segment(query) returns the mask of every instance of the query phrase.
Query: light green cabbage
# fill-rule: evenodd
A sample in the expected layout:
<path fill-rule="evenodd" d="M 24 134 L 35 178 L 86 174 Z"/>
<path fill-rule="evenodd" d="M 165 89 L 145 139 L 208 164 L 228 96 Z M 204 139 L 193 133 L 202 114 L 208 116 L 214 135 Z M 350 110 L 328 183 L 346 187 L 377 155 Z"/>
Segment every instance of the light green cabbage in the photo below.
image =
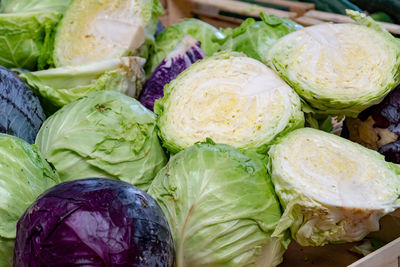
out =
<path fill-rule="evenodd" d="M 301 110 L 300 97 L 273 71 L 260 62 L 237 52 L 222 52 L 193 64 L 170 83 L 164 87 L 164 97 L 155 102 L 154 112 L 158 115 L 157 122 L 164 145 L 170 152 L 175 153 L 199 141 L 205 141 L 208 137 L 219 143 L 227 144 L 242 149 L 250 149 L 265 152 L 268 146 L 277 137 L 292 130 L 304 126 L 304 116 Z"/>
<path fill-rule="evenodd" d="M 240 52 L 244 52 L 248 56 L 258 60 L 262 62 L 270 46 L 280 38 L 290 33 L 303 27 L 287 18 L 280 18 L 264 13 L 260 13 L 261 21 L 257 21 L 252 18 L 247 19 L 238 27 L 233 29 L 227 40 L 220 49 L 223 50 L 228 50 Z"/>
<path fill-rule="evenodd" d="M 63 13 L 68 6 L 71 0 L 1 0 L 0 5 L 0 13 L 7 13 L 30 12 L 36 12 L 53 11 Z"/>
<path fill-rule="evenodd" d="M 40 154 L 36 146 L 33 146 L 22 140 L 16 137 L 4 134 L 0 134 L 0 267 L 7 267 L 12 266 L 14 240 L 16 236 L 16 226 L 19 219 L 25 211 L 36 199 L 41 194 L 46 190 L 60 182 L 60 180 L 57 174 L 44 159 Z"/>
<path fill-rule="evenodd" d="M 167 160 L 158 138 L 156 130 L 155 115 L 140 104 L 137 100 L 115 91 L 98 91 L 85 96 L 80 99 L 65 106 L 45 121 L 38 134 L 36 142 L 45 158 L 54 165 L 63 181 L 89 177 L 102 177 L 118 179 L 133 184 L 141 189 L 146 190 L 157 172 L 165 165 Z"/>
<path fill-rule="evenodd" d="M 0 65 L 9 68 L 15 67 L 23 69 L 33 70 L 42 69 L 52 65 L 52 51 L 54 40 L 55 28 L 61 16 L 58 12 L 47 11 L 43 12 L 30 12 L 22 13 L 0 14 Z"/>
<path fill-rule="evenodd" d="M 278 195 L 285 210 L 273 235 L 280 236 L 282 232 L 290 229 L 292 236 L 299 244 L 315 246 L 331 243 L 351 242 L 360 240 L 370 232 L 379 230 L 379 219 L 386 214 L 400 207 L 400 172 L 399 167 L 391 163 L 385 162 L 384 157 L 375 151 L 368 149 L 341 137 L 311 128 L 296 129 L 281 139 L 279 143 L 271 147 L 269 152 L 271 171 L 271 177 Z"/>
<path fill-rule="evenodd" d="M 162 13 L 162 7 L 158 0 L 112 0 L 108 1 L 88 0 L 72 0 L 66 12 L 62 21 L 58 27 L 55 39 L 54 56 L 54 62 L 57 67 L 73 65 L 72 66 L 80 65 L 100 60 L 132 55 L 140 55 L 146 59 L 154 41 L 154 34 L 156 29 L 158 18 Z"/>
<path fill-rule="evenodd" d="M 355 117 L 360 112 L 368 107 L 381 101 L 394 87 L 400 83 L 400 42 L 369 17 L 354 11 L 348 11 L 349 15 L 360 24 L 330 24 L 326 23 L 304 28 L 283 37 L 270 48 L 264 60 L 271 67 L 276 70 L 283 79 L 296 90 L 296 91 L 317 113 L 345 115 Z"/>
<path fill-rule="evenodd" d="M 165 214 L 169 223 L 175 244 L 176 260 L 176 266 L 277 266 L 282 260 L 282 256 L 290 240 L 286 234 L 282 233 L 280 237 L 270 238 L 281 215 L 281 210 L 269 177 L 267 173 L 265 156 L 250 153 L 244 154 L 235 148 L 225 145 L 215 145 L 210 140 L 206 143 L 197 144 L 173 156 L 165 168 L 160 171 L 149 188 L 149 194 L 158 202 Z"/>
<path fill-rule="evenodd" d="M 147 75 L 150 75 L 161 62 L 179 43 L 185 34 L 189 34 L 201 43 L 201 48 L 207 56 L 210 56 L 219 50 L 222 44 L 226 40 L 226 35 L 214 27 L 202 21 L 195 19 L 187 19 L 180 23 L 172 25 L 167 28 L 156 37 L 155 46 L 155 51 L 150 57 L 145 67 Z"/>
<path fill-rule="evenodd" d="M 110 59 L 80 66 L 71 66 L 52 69 L 34 72 L 20 73 L 20 77 L 26 81 L 41 97 L 45 107 L 47 109 L 49 105 L 58 108 L 70 103 L 85 95 L 95 91 L 106 90 L 118 91 L 135 98 L 139 95 L 144 79 L 144 73 L 141 67 L 144 63 L 144 59 L 136 57 L 125 57 L 121 58 Z"/>

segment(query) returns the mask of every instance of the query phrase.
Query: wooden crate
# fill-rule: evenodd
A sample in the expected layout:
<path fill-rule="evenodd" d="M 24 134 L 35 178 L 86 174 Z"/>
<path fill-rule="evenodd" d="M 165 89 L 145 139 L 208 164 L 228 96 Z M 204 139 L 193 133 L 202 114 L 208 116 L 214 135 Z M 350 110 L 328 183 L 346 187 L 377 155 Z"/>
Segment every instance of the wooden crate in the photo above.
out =
<path fill-rule="evenodd" d="M 242 23 L 243 18 L 233 17 L 221 14 L 220 10 L 248 17 L 258 17 L 260 12 L 264 12 L 278 16 L 290 18 L 304 26 L 308 26 L 326 22 L 347 23 L 353 23 L 355 22 L 346 16 L 323 12 L 314 10 L 314 4 L 294 2 L 281 0 L 257 0 L 257 2 L 261 2 L 283 6 L 286 11 L 254 5 L 234 0 L 161 0 L 165 10 L 164 16 L 161 19 L 165 27 L 180 22 L 183 18 L 196 17 L 213 25 L 219 28 L 228 27 L 235 27 Z M 314 267 L 340 267 L 344 266 L 353 267 L 400 267 L 400 210 L 385 216 L 381 220 L 381 230 L 370 235 L 373 237 L 388 243 L 388 244 L 365 257 L 363 257 L 350 251 L 351 248 L 359 243 L 351 243 L 339 245 L 328 245 L 321 247 L 303 247 L 292 241 L 284 256 L 284 261 L 279 267 L 313 266 Z M 381 23 L 385 28 L 394 34 L 400 35 L 400 25 L 385 23 Z"/>

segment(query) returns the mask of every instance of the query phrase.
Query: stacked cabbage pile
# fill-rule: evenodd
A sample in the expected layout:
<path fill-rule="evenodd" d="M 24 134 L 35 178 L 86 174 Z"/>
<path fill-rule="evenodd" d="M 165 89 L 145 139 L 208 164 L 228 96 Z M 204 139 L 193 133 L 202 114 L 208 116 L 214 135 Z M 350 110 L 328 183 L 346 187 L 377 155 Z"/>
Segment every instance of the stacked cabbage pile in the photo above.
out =
<path fill-rule="evenodd" d="M 0 247 L 0 266 L 94 265 L 151 266 L 278 266 L 292 238 L 304 246 L 320 246 L 325 244 L 358 241 L 379 228 L 379 219 L 400 206 L 400 169 L 376 152 L 331 133 L 331 119 L 354 118 L 370 107 L 378 103 L 400 83 L 400 42 L 372 19 L 358 12 L 347 11 L 356 24 L 323 24 L 304 28 L 288 19 L 261 14 L 261 20 L 247 19 L 237 28 L 220 30 L 202 21 L 189 19 L 164 29 L 158 20 L 163 11 L 158 0 L 73 0 L 43 1 L 9 0 L 0 4 L 0 64 L 15 71 L 0 68 L 0 142 Z"/>

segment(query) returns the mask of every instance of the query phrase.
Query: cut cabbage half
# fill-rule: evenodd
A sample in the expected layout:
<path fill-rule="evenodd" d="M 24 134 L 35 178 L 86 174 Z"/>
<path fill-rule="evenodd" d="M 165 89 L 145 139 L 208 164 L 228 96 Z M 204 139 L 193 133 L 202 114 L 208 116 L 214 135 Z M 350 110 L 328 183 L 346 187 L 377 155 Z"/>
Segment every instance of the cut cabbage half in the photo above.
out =
<path fill-rule="evenodd" d="M 301 110 L 300 98 L 283 80 L 270 69 L 260 62 L 240 53 L 230 52 L 223 52 L 197 62 L 184 71 L 174 80 L 164 88 L 164 97 L 156 101 L 155 111 L 158 115 L 158 125 L 165 147 L 173 153 L 177 152 L 199 141 L 204 141 L 209 138 L 218 143 L 225 143 L 241 149 L 255 149 L 261 151 L 266 151 L 266 145 L 272 142 L 274 138 L 280 134 L 303 126 L 304 116 Z"/>
<path fill-rule="evenodd" d="M 153 35 L 155 31 L 158 16 L 162 14 L 162 8 L 158 0 L 73 0 L 70 5 L 64 16 L 63 20 L 58 28 L 55 40 L 54 61 L 57 67 L 69 65 L 80 65 L 95 61 L 106 59 L 115 58 L 128 55 L 138 55 L 139 51 L 145 55 L 146 45 L 154 39 Z"/>
<path fill-rule="evenodd" d="M 391 163 L 385 162 L 382 155 L 338 136 L 310 128 L 303 128 L 291 132 L 270 149 L 269 153 L 272 171 L 272 178 L 278 195 L 285 210 L 279 225 L 274 234 L 278 234 L 290 228 L 293 238 L 302 245 L 322 245 L 327 243 L 359 241 L 368 233 L 379 229 L 379 218 L 400 206 L 400 173 L 398 167 Z"/>
<path fill-rule="evenodd" d="M 400 82 L 399 68 L 400 64 L 400 47 L 399 42 L 378 24 L 368 17 L 355 11 L 349 11 L 348 14 L 361 24 L 322 24 L 304 28 L 285 36 L 273 45 L 267 54 L 265 60 L 269 66 L 276 70 L 296 91 L 304 99 L 319 113 L 348 115 L 353 117 L 366 108 L 378 102 Z"/>

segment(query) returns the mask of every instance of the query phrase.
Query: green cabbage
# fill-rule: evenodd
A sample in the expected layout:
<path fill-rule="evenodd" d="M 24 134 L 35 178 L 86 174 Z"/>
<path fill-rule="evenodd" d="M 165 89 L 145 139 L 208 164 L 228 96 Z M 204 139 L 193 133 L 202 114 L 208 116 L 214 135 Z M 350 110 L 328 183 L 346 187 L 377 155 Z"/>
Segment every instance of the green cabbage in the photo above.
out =
<path fill-rule="evenodd" d="M 195 63 L 183 72 L 175 79 L 164 87 L 164 97 L 155 101 L 154 111 L 158 115 L 157 122 L 164 145 L 170 152 L 175 153 L 199 141 L 205 141 L 208 137 L 219 143 L 227 144 L 242 149 L 250 149 L 265 152 L 268 145 L 281 135 L 292 130 L 304 126 L 304 116 L 301 110 L 300 98 L 293 90 L 270 69 L 260 62 L 237 52 L 221 52 Z"/>
<path fill-rule="evenodd" d="M 88 0 L 72 0 L 66 12 L 62 21 L 58 27 L 55 39 L 54 55 L 54 62 L 57 67 L 66 66 L 70 65 L 75 66 L 105 59 L 116 58 L 132 55 L 140 55 L 146 59 L 154 41 L 154 34 L 156 29 L 158 18 L 162 13 L 162 7 L 158 0 L 112 0 L 108 1 Z"/>
<path fill-rule="evenodd" d="M 144 63 L 144 59 L 136 57 L 119 58 L 111 59 L 79 66 L 71 66 L 40 71 L 24 73 L 20 73 L 20 77 L 26 81 L 41 97 L 46 109 L 50 105 L 58 108 L 70 103 L 87 94 L 94 91 L 107 90 L 119 91 L 132 97 L 138 97 L 144 78 L 144 74 L 141 67 Z"/>
<path fill-rule="evenodd" d="M 303 27 L 287 18 L 279 18 L 262 12 L 260 15 L 262 21 L 257 21 L 252 18 L 247 19 L 238 27 L 233 29 L 227 40 L 220 49 L 223 50 L 230 50 L 239 52 L 243 52 L 248 56 L 263 62 L 265 55 L 272 44 L 282 37 L 294 31 Z"/>
<path fill-rule="evenodd" d="M 180 23 L 172 25 L 167 28 L 156 37 L 155 46 L 155 52 L 150 57 L 145 67 L 147 75 L 150 75 L 161 62 L 179 43 L 185 34 L 189 34 L 201 43 L 201 48 L 209 57 L 219 50 L 226 37 L 222 32 L 205 22 L 195 19 L 187 19 Z"/>
<path fill-rule="evenodd" d="M 165 214 L 169 223 L 175 244 L 176 266 L 276 266 L 281 262 L 283 254 L 290 240 L 286 234 L 282 233 L 280 237 L 270 238 L 277 224 L 282 213 L 269 177 L 267 173 L 265 156 L 249 153 L 244 154 L 232 147 L 225 145 L 214 145 L 210 139 L 207 143 L 197 144 L 173 156 L 165 168 L 160 171 L 149 188 L 149 194 L 158 202 Z"/>
<path fill-rule="evenodd" d="M 354 11 L 348 11 L 349 15 L 360 24 L 330 24 L 326 23 L 304 28 L 283 37 L 274 44 L 269 50 L 264 61 L 271 67 L 276 70 L 279 74 L 317 113 L 328 114 L 337 114 L 355 117 L 361 111 L 379 102 L 393 89 L 400 83 L 400 42 L 369 17 Z"/>
<path fill-rule="evenodd" d="M 52 55 L 55 31 L 55 28 L 62 15 L 58 12 L 47 11 L 43 12 L 32 12 L 20 13 L 0 14 L 0 65 L 9 68 L 15 67 L 23 69 L 33 70 L 42 69 L 52 65 Z"/>
<path fill-rule="evenodd" d="M 7 13 L 30 12 L 36 12 L 53 11 L 63 13 L 68 6 L 71 0 L 1 0 L 0 7 L 0 13 Z"/>
<path fill-rule="evenodd" d="M 141 189 L 146 190 L 157 172 L 165 165 L 167 160 L 158 138 L 156 128 L 155 115 L 140 104 L 137 100 L 115 91 L 98 91 L 89 94 L 74 102 L 65 106 L 45 121 L 36 138 L 36 143 L 47 160 L 54 165 L 63 181 L 89 177 L 102 177 L 118 179 L 133 184 Z"/>
<path fill-rule="evenodd" d="M 13 249 L 17 222 L 25 211 L 36 199 L 41 194 L 46 190 L 60 182 L 59 178 L 57 174 L 44 159 L 40 154 L 36 146 L 31 145 L 19 138 L 4 134 L 0 134 L 0 267 L 7 267 L 12 266 Z"/>
<path fill-rule="evenodd" d="M 375 151 L 368 149 L 341 137 L 311 128 L 296 129 L 281 139 L 279 143 L 271 147 L 269 152 L 271 171 L 271 177 L 278 195 L 285 210 L 274 235 L 280 236 L 282 232 L 290 229 L 292 236 L 299 244 L 316 246 L 331 243 L 351 242 L 361 240 L 370 232 L 379 230 L 379 219 L 386 214 L 400 207 L 400 172 L 399 167 L 391 163 L 385 162 L 384 157 Z"/>

